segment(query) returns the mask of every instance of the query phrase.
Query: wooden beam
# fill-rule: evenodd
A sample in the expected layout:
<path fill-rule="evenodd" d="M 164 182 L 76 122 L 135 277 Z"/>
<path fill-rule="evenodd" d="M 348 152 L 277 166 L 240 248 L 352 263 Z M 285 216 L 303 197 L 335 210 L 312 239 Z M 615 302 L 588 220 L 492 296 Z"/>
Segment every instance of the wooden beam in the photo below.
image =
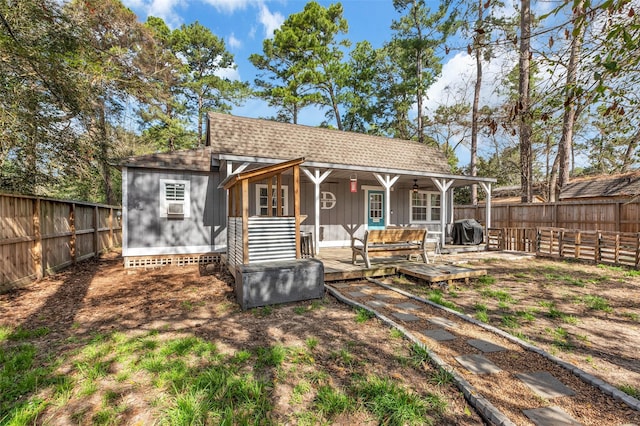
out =
<path fill-rule="evenodd" d="M 267 216 L 269 217 L 273 216 L 273 177 L 269 177 L 267 180 Z M 276 210 L 276 217 L 279 217 L 281 214 L 279 210 Z M 278 199 L 280 194 L 276 194 L 276 199 Z M 276 205 L 277 207 L 277 203 L 276 201 Z"/>
<path fill-rule="evenodd" d="M 224 189 L 228 189 L 240 181 L 247 180 L 252 182 L 266 179 L 267 178 L 275 176 L 292 167 L 303 163 L 305 158 L 300 158 L 298 159 L 292 160 L 244 172 L 238 173 L 224 185 Z"/>
<path fill-rule="evenodd" d="M 39 198 L 34 199 L 32 216 L 33 226 L 33 231 L 35 240 L 33 246 L 33 259 L 34 271 L 37 279 L 41 279 L 44 275 L 44 264 L 41 233 L 41 202 Z"/>
<path fill-rule="evenodd" d="M 97 206 L 94 207 L 93 218 L 93 224 L 94 226 L 93 235 L 94 257 L 98 257 L 100 251 L 99 250 L 99 211 Z"/>
<path fill-rule="evenodd" d="M 300 169 L 299 165 L 295 165 L 293 168 L 294 200 L 294 206 L 295 228 L 295 237 L 296 255 L 296 259 L 300 259 L 301 255 L 300 244 Z"/>
<path fill-rule="evenodd" d="M 278 214 L 276 215 L 280 216 L 282 213 L 283 209 L 281 193 L 282 193 L 282 174 L 277 174 L 276 177 L 276 194 L 277 192 L 276 201 L 276 206 Z"/>
<path fill-rule="evenodd" d="M 71 233 L 69 245 L 71 258 L 74 265 L 77 261 L 77 242 L 76 223 L 75 225 L 76 219 L 76 209 L 75 203 L 70 204 L 69 223 Z"/>

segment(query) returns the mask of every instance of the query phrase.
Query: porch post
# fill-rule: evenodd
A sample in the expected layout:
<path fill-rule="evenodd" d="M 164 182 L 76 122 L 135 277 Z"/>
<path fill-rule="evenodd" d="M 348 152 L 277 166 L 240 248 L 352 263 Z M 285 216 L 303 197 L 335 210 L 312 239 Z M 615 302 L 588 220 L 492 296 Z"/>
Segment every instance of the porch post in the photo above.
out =
<path fill-rule="evenodd" d="M 330 174 L 332 170 L 327 170 L 321 175 L 319 169 L 315 169 L 313 174 L 306 168 L 302 167 L 300 168 L 311 181 L 314 185 L 315 192 L 314 213 L 314 246 L 315 254 L 319 253 L 319 244 L 320 222 L 320 195 L 321 197 L 320 185 Z"/>
<path fill-rule="evenodd" d="M 488 231 L 491 226 L 491 194 L 492 188 L 491 190 L 492 184 L 490 183 L 480 182 L 481 187 L 482 187 L 486 194 L 486 221 L 485 219 L 486 225 L 486 232 L 488 237 Z"/>
<path fill-rule="evenodd" d="M 446 216 L 444 211 L 442 211 L 447 204 L 447 193 L 449 189 L 454 181 L 453 179 L 449 180 L 445 179 L 441 179 L 431 178 L 436 187 L 440 190 L 441 200 L 441 213 L 440 217 L 441 223 L 441 247 L 444 247 L 446 239 L 445 236 L 446 220 Z"/>
<path fill-rule="evenodd" d="M 390 225 L 391 216 L 390 215 L 391 210 L 390 207 L 390 190 L 393 185 L 399 179 L 400 175 L 397 175 L 391 178 L 389 175 L 385 175 L 384 178 L 379 173 L 374 173 L 374 175 L 378 181 L 383 187 L 385 190 L 385 195 L 386 203 L 385 208 L 386 222 L 386 226 Z"/>

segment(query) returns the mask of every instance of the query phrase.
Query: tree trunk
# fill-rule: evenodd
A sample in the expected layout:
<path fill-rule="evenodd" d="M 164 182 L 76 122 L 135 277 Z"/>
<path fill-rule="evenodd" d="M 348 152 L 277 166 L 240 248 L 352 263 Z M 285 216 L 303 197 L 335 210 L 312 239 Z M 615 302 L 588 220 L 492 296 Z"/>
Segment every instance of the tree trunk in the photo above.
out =
<path fill-rule="evenodd" d="M 203 130 L 203 98 L 200 94 L 198 97 L 198 144 L 197 148 L 199 148 L 204 145 Z"/>
<path fill-rule="evenodd" d="M 559 200 L 558 179 L 558 171 L 560 160 L 559 152 L 555 157 L 551 170 L 548 186 L 549 196 L 549 202 L 555 202 Z"/>
<path fill-rule="evenodd" d="M 640 130 L 638 130 L 630 139 L 624 156 L 622 160 L 621 172 L 628 172 L 631 166 L 634 162 L 633 156 L 637 151 L 637 147 L 640 142 Z"/>
<path fill-rule="evenodd" d="M 531 144 L 530 103 L 530 59 L 531 51 L 530 47 L 531 27 L 531 19 L 530 0 L 521 0 L 520 35 L 519 81 L 519 100 L 518 104 L 519 116 L 520 161 L 521 171 L 521 178 L 522 202 L 528 203 L 532 202 L 532 148 Z"/>
<path fill-rule="evenodd" d="M 99 148 L 99 157 L 101 171 L 103 176 L 104 190 L 106 203 L 110 205 L 114 205 L 114 200 L 110 165 L 108 163 L 108 158 L 109 148 L 106 119 L 106 108 L 104 99 L 100 97 L 99 104 L 99 118 L 98 122 L 99 130 L 98 138 Z"/>
<path fill-rule="evenodd" d="M 472 126 L 470 156 L 470 172 L 473 177 L 477 176 L 477 156 L 478 134 L 479 108 L 479 101 L 483 75 L 482 58 L 482 51 L 481 47 L 482 37 L 481 33 L 483 18 L 483 1 L 479 0 L 478 7 L 478 20 L 476 30 L 476 34 L 474 39 L 475 43 L 476 69 L 476 80 L 474 90 L 474 95 L 472 109 Z M 473 205 L 477 205 L 478 201 L 478 189 L 476 184 L 471 186 L 471 201 Z"/>
<path fill-rule="evenodd" d="M 417 126 L 418 140 L 420 143 L 424 143 L 423 105 L 422 69 L 423 67 L 422 60 L 422 52 L 420 48 L 416 48 L 416 74 L 417 84 L 416 91 L 417 113 Z M 418 16 L 418 6 L 415 0 L 413 0 L 412 11 L 418 40 L 422 41 L 422 34 L 420 22 Z"/>
<path fill-rule="evenodd" d="M 572 38 L 569 61 L 567 68 L 566 89 L 567 91 L 565 101 L 562 134 L 559 149 L 560 162 L 559 167 L 559 185 L 560 189 L 569 184 L 570 170 L 570 164 L 573 142 L 573 135 L 577 112 L 576 101 L 577 70 L 580 59 L 580 56 L 585 24 L 584 22 L 576 28 L 579 32 Z M 574 23 L 583 14 L 584 0 L 580 0 L 573 10 L 573 19 Z"/>

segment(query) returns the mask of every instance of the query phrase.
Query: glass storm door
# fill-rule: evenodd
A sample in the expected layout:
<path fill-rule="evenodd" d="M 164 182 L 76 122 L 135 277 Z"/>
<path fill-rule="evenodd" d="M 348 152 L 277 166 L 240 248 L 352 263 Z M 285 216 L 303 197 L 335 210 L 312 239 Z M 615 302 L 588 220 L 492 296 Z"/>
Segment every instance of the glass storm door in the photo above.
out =
<path fill-rule="evenodd" d="M 385 225 L 384 210 L 385 210 L 384 203 L 384 191 L 368 191 L 368 229 L 384 229 Z"/>

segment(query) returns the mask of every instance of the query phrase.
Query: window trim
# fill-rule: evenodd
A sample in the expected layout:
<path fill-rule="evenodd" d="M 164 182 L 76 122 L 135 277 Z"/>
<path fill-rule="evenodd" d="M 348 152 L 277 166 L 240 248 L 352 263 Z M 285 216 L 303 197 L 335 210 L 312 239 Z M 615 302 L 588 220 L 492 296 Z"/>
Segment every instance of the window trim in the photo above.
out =
<path fill-rule="evenodd" d="M 428 195 L 427 200 L 427 205 L 423 207 L 427 212 L 427 220 L 415 220 L 413 217 L 413 190 L 409 190 L 409 222 L 412 224 L 420 224 L 439 223 L 441 219 L 431 219 L 431 213 L 433 208 L 437 208 L 440 209 L 440 213 L 442 216 L 442 197 L 440 193 L 436 191 L 432 191 L 420 190 L 416 191 L 420 194 L 424 194 Z M 440 206 L 433 207 L 431 204 L 431 195 L 435 195 L 440 197 Z"/>
<path fill-rule="evenodd" d="M 170 179 L 160 179 L 160 212 L 159 216 L 162 218 L 169 218 L 173 219 L 188 218 L 190 217 L 190 206 L 191 202 L 190 197 L 190 180 Z M 167 194 L 166 190 L 168 185 L 182 184 L 185 186 L 184 193 L 184 198 L 181 202 L 183 205 L 183 215 L 167 215 L 168 203 L 178 203 L 181 201 L 167 200 Z"/>
<path fill-rule="evenodd" d="M 267 189 L 268 185 L 264 184 L 256 184 L 255 187 L 256 207 L 255 212 L 256 216 L 266 217 L 266 215 L 264 216 L 260 213 L 262 207 L 267 207 L 265 206 L 261 206 L 260 201 L 260 191 L 262 188 Z M 288 208 L 289 204 L 288 199 L 288 185 L 281 185 L 281 189 L 284 193 L 283 206 L 283 216 L 288 216 Z M 277 188 L 276 185 L 272 185 L 272 190 L 276 192 Z"/>

